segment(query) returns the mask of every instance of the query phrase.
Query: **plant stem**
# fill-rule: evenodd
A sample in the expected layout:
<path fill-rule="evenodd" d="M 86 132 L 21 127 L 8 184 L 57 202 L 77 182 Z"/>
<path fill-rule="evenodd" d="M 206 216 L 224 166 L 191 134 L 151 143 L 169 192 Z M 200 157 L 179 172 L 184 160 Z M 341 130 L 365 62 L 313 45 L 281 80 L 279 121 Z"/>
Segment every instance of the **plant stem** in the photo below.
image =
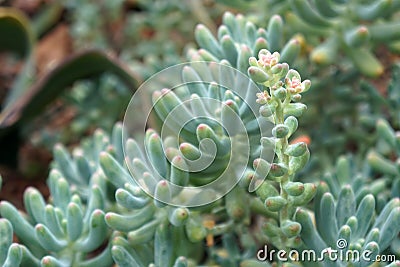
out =
<path fill-rule="evenodd" d="M 289 156 L 285 154 L 285 152 L 288 146 L 288 137 L 279 139 L 279 144 L 280 149 L 277 155 L 280 162 L 284 164 L 287 168 L 289 165 Z M 276 99 L 277 105 L 275 115 L 275 124 L 284 124 L 284 108 L 283 108 L 286 104 L 290 102 L 289 94 L 285 99 L 283 103 L 278 99 Z M 279 181 L 280 187 L 280 196 L 288 201 L 288 193 L 284 190 L 284 186 L 290 181 L 290 173 L 288 173 L 281 177 L 280 183 Z M 280 211 L 279 214 L 279 219 L 280 223 L 285 222 L 283 221 L 289 220 L 289 208 L 287 203 Z M 287 237 L 282 234 L 281 237 L 281 244 L 284 250 L 288 249 L 286 245 L 287 241 Z"/>

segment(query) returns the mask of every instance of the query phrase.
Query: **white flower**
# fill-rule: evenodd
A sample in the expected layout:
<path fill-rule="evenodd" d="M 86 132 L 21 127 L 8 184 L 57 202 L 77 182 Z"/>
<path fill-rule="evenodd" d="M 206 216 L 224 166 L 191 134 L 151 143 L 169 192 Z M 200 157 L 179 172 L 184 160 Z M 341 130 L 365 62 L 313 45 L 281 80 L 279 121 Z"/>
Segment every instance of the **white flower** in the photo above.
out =
<path fill-rule="evenodd" d="M 288 91 L 292 93 L 297 94 L 301 92 L 302 92 L 302 86 L 301 81 L 300 79 L 296 77 L 292 77 L 291 79 L 287 79 L 287 81 L 286 83 L 288 88 L 287 89 Z"/>
<path fill-rule="evenodd" d="M 278 63 L 280 59 L 280 55 L 278 52 L 274 52 L 272 55 L 268 50 L 264 49 L 260 51 L 259 56 L 258 63 L 265 68 L 270 68 L 277 64 Z"/>
<path fill-rule="evenodd" d="M 256 94 L 257 98 L 256 102 L 259 104 L 263 104 L 262 105 L 267 103 L 267 101 L 271 99 L 271 98 L 267 91 L 263 91 L 265 92 L 259 93 Z"/>

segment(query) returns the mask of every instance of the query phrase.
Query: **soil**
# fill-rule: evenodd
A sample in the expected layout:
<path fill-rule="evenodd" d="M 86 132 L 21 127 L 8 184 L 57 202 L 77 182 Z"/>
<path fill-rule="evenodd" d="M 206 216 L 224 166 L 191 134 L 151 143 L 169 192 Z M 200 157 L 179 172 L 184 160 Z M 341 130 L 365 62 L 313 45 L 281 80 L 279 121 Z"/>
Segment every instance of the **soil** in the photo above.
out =
<path fill-rule="evenodd" d="M 14 206 L 20 210 L 24 210 L 23 203 L 23 194 L 25 190 L 29 187 L 34 187 L 38 189 L 47 200 L 49 193 L 45 180 L 45 179 L 37 177 L 33 179 L 29 179 L 24 178 L 24 175 L 17 171 L 4 166 L 0 166 L 0 172 L 2 176 L 3 180 L 2 189 L 0 195 L 0 200 L 5 200 L 11 202 Z"/>

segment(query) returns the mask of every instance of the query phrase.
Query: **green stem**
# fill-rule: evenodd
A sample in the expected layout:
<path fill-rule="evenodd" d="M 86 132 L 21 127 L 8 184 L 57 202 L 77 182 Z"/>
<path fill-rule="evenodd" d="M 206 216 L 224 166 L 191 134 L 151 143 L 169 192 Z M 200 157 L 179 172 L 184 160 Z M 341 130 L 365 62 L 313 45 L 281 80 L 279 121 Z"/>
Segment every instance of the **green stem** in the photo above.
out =
<path fill-rule="evenodd" d="M 290 100 L 289 96 L 287 96 L 283 103 L 280 100 L 276 99 L 277 105 L 275 115 L 275 124 L 284 124 L 284 107 Z M 288 139 L 287 137 L 279 139 L 280 149 L 277 156 L 278 156 L 279 161 L 288 167 L 289 165 L 289 156 L 285 154 L 285 152 L 288 146 Z M 290 174 L 289 173 L 281 177 L 280 184 L 280 196 L 286 200 L 288 200 L 288 193 L 284 190 L 284 186 L 289 182 L 290 178 Z M 289 208 L 287 204 L 279 213 L 279 222 L 281 223 L 289 219 Z M 284 250 L 288 250 L 288 247 L 286 245 L 287 241 L 287 237 L 282 234 L 281 237 L 281 245 Z"/>

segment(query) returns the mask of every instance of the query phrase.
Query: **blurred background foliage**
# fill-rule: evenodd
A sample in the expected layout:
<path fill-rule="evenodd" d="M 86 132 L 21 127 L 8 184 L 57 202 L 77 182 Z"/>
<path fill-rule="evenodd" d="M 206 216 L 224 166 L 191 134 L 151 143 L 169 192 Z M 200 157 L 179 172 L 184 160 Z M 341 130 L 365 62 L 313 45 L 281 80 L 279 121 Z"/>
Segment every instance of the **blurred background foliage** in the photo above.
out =
<path fill-rule="evenodd" d="M 193 44 L 193 29 L 199 21 L 216 30 L 214 22 L 219 20 L 224 8 L 213 1 L 93 1 L 89 0 L 57 1 L 16 1 L 2 1 L 0 15 L 6 23 L 0 24 L 0 33 L 10 37 L 0 40 L 0 57 L 3 62 L 0 73 L 2 111 L 1 120 L 1 133 L 3 143 L 9 147 L 2 158 L 6 165 L 16 167 L 29 177 L 42 176 L 51 157 L 50 151 L 56 142 L 61 142 L 72 145 L 98 127 L 109 131 L 116 121 L 122 119 L 125 108 L 138 84 L 165 67 L 181 62 L 185 49 Z M 66 70 L 61 72 L 66 81 L 59 77 L 44 90 L 47 81 L 55 76 L 54 70 L 61 69 L 75 56 L 75 60 L 79 60 L 86 51 L 96 51 L 99 61 L 111 60 L 113 65 L 117 65 L 123 69 L 122 73 L 107 64 L 95 68 L 91 67 L 74 75 Z M 21 115 L 21 107 L 33 102 L 29 110 Z M 46 103 L 35 103 L 35 99 L 47 99 Z M 18 98 L 25 99 L 22 104 L 14 104 Z M 90 64 L 97 63 L 89 58 L 85 61 Z M 43 110 L 43 104 L 50 104 Z"/>

